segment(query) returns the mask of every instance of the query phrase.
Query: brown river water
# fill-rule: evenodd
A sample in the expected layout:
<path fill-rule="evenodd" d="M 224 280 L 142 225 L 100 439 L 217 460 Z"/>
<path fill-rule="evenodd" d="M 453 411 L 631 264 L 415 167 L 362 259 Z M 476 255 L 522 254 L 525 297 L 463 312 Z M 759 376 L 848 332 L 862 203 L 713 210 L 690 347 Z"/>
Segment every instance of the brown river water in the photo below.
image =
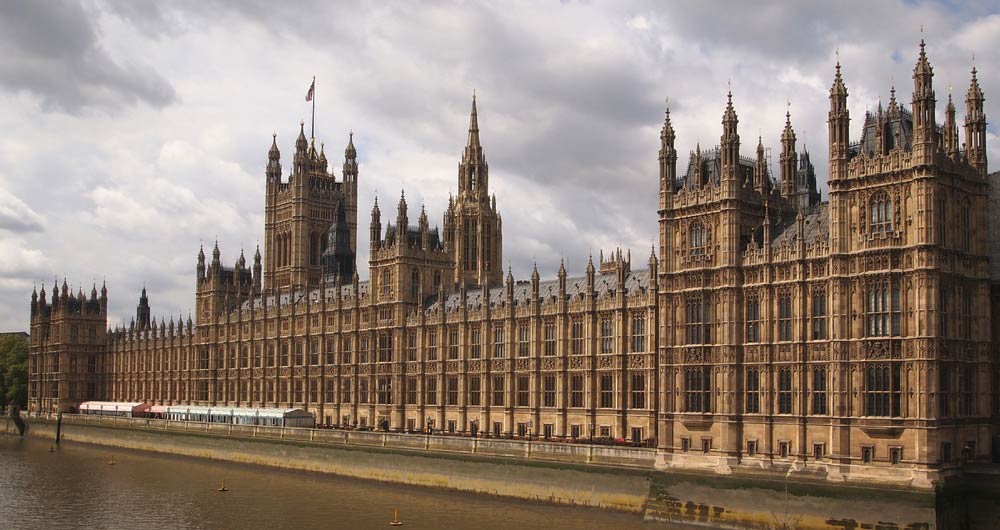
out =
<path fill-rule="evenodd" d="M 671 528 L 663 524 L 645 523 L 640 515 L 552 505 L 409 486 L 393 485 L 315 473 L 288 471 L 192 458 L 131 451 L 67 442 L 49 453 L 50 443 L 37 439 L 0 436 L 0 529 L 356 529 L 363 530 L 388 528 L 395 508 L 404 529 L 514 529 L 523 530 Z M 229 491 L 217 492 L 223 479 Z"/>

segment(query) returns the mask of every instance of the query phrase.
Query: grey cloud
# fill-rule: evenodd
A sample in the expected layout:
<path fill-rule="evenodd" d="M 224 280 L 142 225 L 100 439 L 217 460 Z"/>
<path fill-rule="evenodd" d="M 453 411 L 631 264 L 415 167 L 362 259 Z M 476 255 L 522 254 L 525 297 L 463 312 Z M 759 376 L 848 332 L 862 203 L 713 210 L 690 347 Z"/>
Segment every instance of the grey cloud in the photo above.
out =
<path fill-rule="evenodd" d="M 4 59 L 0 64 L 0 85 L 8 91 L 32 93 L 39 98 L 43 109 L 73 113 L 92 108 L 114 111 L 141 101 L 158 108 L 175 102 L 176 95 L 172 86 L 148 65 L 119 63 L 102 46 L 101 37 L 92 20 L 95 15 L 74 1 L 22 2 L 0 2 L 0 46 Z"/>

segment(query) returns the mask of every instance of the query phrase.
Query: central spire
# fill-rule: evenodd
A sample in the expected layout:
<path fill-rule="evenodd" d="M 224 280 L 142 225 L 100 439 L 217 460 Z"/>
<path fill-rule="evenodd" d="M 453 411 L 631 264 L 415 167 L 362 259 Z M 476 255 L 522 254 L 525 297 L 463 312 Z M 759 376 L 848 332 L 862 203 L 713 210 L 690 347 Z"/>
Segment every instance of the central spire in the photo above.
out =
<path fill-rule="evenodd" d="M 476 93 L 474 88 L 473 94 L 469 128 L 468 144 L 469 147 L 480 147 L 479 131 L 476 100 Z"/>

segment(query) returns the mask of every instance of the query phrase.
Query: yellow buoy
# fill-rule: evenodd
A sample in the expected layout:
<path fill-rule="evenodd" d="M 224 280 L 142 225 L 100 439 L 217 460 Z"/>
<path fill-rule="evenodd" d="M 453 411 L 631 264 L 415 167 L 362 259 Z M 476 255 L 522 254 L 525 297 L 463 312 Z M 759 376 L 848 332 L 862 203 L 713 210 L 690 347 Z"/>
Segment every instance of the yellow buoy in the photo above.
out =
<path fill-rule="evenodd" d="M 223 481 L 222 479 L 221 484 L 217 491 L 221 492 L 225 492 L 228 491 L 228 488 L 226 488 L 224 479 Z"/>
<path fill-rule="evenodd" d="M 404 523 L 398 520 L 398 510 L 394 509 L 394 511 L 393 520 L 388 524 L 391 526 L 400 526 Z"/>
<path fill-rule="evenodd" d="M 115 465 L 118 463 L 114 461 L 113 455 L 112 455 L 109 462 L 108 461 L 108 465 Z"/>

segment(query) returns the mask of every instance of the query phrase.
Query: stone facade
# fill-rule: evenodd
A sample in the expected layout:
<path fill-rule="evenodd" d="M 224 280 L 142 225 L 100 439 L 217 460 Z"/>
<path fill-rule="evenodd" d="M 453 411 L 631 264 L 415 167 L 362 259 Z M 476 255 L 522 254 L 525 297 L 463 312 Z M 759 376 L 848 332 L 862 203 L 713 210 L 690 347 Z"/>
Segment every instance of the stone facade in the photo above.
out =
<path fill-rule="evenodd" d="M 502 222 L 495 197 L 487 196 L 488 168 L 480 138 L 475 98 L 458 175 L 458 194 L 450 199 L 441 232 L 431 228 L 423 209 L 412 226 L 405 196 L 398 203 L 395 222 L 383 227 L 378 202 L 372 207 L 369 281 L 361 281 L 355 268 L 358 167 L 353 139 L 347 147 L 341 182 L 328 172 L 325 154 L 299 134 L 289 181 L 283 183 L 276 141 L 268 154 L 264 261 L 258 251 L 249 271 L 242 253 L 233 268 L 223 267 L 217 245 L 210 263 L 198 252 L 196 320 L 149 320 L 147 302 L 140 302 L 137 322 L 105 332 L 106 292 L 87 301 L 64 290 L 50 304 L 33 294 L 29 409 L 39 411 L 70 410 L 85 399 L 222 406 L 292 406 L 311 410 L 320 424 L 450 432 L 557 439 L 622 438 L 657 446 L 657 467 L 701 468 L 717 472 L 790 471 L 836 480 L 887 481 L 928 488 L 966 464 L 987 461 L 997 452 L 1000 403 L 991 306 L 1000 296 L 990 290 L 989 192 L 982 93 L 974 69 L 966 101 L 965 142 L 962 147 L 950 94 L 943 126 L 934 123 L 933 75 L 921 42 L 910 109 L 895 100 L 865 116 L 860 141 L 851 141 L 846 91 L 838 62 L 829 98 L 830 201 L 821 202 L 808 152 L 798 152 L 790 114 L 786 114 L 777 180 L 760 141 L 754 157 L 741 156 L 737 116 L 730 92 L 719 147 L 691 153 L 686 173 L 679 174 L 669 109 L 661 134 L 659 189 L 659 251 L 649 256 L 646 270 L 633 270 L 630 252 L 615 250 L 574 278 L 561 266 L 555 280 L 516 281 L 501 270 Z M 82 374 L 62 359 L 95 359 Z M 80 341 L 79 326 L 95 328 L 89 341 Z"/>

